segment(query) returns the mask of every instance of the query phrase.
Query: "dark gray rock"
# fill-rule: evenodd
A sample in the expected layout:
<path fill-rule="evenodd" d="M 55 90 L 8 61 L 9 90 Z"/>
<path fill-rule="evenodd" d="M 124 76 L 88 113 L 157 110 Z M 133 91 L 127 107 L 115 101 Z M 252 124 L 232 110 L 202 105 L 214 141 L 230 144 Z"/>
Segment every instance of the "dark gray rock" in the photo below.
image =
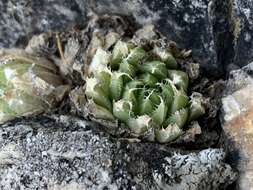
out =
<path fill-rule="evenodd" d="M 236 45 L 235 50 L 236 48 L 235 60 L 235 64 L 241 66 L 243 66 L 252 62 L 253 60 L 253 10 L 253 1 L 251 0 L 234 0 L 234 7 L 233 11 L 234 15 L 234 19 L 237 24 L 237 28 L 235 32 L 236 41 Z"/>
<path fill-rule="evenodd" d="M 24 45 L 30 37 L 34 34 L 43 32 L 51 30 L 60 30 L 80 24 L 85 24 L 87 12 L 84 5 L 85 1 L 77 3 L 76 1 L 68 0 L 39 1 L 27 0 L 4 0 L 0 2 L 0 47 L 11 47 L 19 45 Z"/>
<path fill-rule="evenodd" d="M 217 54 L 215 45 L 215 41 L 213 33 L 212 24 L 209 20 L 213 17 L 208 13 L 211 13 L 208 7 L 210 1 L 206 0 L 186 0 L 182 1 L 178 0 L 164 1 L 149 0 L 133 1 L 129 0 L 122 2 L 123 1 L 105 0 L 98 1 L 93 1 L 90 6 L 95 12 L 102 13 L 112 13 L 129 15 L 133 16 L 137 23 L 141 24 L 154 23 L 160 32 L 170 40 L 176 41 L 181 48 L 192 49 L 194 58 L 199 62 L 204 69 L 208 70 L 208 73 L 212 75 L 217 75 L 222 72 L 222 65 L 217 63 Z"/>
<path fill-rule="evenodd" d="M 31 36 L 32 34 L 39 33 L 50 30 L 64 30 L 78 24 L 85 25 L 87 21 L 87 15 L 91 10 L 99 14 L 105 13 L 109 14 L 111 13 L 131 16 L 138 24 L 154 23 L 163 34 L 170 40 L 176 41 L 180 47 L 193 50 L 194 59 L 202 65 L 206 73 L 212 76 L 217 76 L 223 73 L 227 66 L 232 63 L 235 58 L 235 50 L 237 46 L 243 54 L 238 53 L 237 59 L 240 60 L 246 56 L 250 56 L 248 45 L 244 46 L 244 41 L 238 41 L 239 46 L 234 45 L 234 27 L 233 17 L 231 4 L 232 0 L 226 0 L 222 1 L 214 0 L 210 1 L 206 0 L 173 0 L 169 1 L 143 0 L 134 1 L 130 0 L 123 1 L 109 0 L 88 0 L 63 0 L 65 1 L 55 0 L 48 1 L 14 0 L 6 0 L 0 2 L 0 15 L 1 19 L 0 24 L 0 47 L 4 47 L 23 46 Z M 251 43 L 250 32 L 247 28 L 251 27 L 248 19 L 244 27 L 248 32 L 241 35 Z M 246 3 L 238 3 L 238 9 L 242 7 L 247 6 Z M 238 0 L 238 2 L 245 2 L 242 0 Z M 247 13 L 247 10 L 242 13 Z M 237 60 L 236 64 L 239 64 Z"/>
<path fill-rule="evenodd" d="M 131 143 L 123 139 L 114 139 L 96 129 L 97 126 L 92 125 L 92 130 L 90 123 L 86 121 L 66 116 L 54 116 L 53 118 L 41 117 L 30 119 L 24 119 L 0 126 L 0 189 L 4 190 L 21 189 L 63 189 L 67 190 L 78 189 L 165 189 L 182 189 L 186 190 L 205 189 L 215 189 L 224 188 L 235 180 L 236 175 L 232 170 L 230 166 L 224 163 L 224 152 L 219 149 L 209 149 L 196 153 L 179 152 L 172 149 L 168 149 L 161 145 L 145 143 Z"/>

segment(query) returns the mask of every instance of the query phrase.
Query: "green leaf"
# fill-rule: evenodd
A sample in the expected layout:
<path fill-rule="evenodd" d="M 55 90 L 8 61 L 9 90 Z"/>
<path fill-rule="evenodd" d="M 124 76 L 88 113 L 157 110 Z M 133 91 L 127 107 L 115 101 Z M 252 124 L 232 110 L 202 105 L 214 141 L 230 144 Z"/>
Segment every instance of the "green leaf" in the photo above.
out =
<path fill-rule="evenodd" d="M 123 122 L 127 122 L 129 118 L 133 116 L 132 109 L 132 103 L 130 101 L 124 100 L 120 100 L 118 101 L 113 103 L 113 115 L 118 119 Z"/>
<path fill-rule="evenodd" d="M 171 84 L 167 83 L 168 84 L 163 84 L 161 83 L 159 84 L 162 90 L 162 96 L 165 101 L 165 103 L 166 103 L 168 107 L 172 104 L 174 97 L 174 92 L 172 87 Z"/>
<path fill-rule="evenodd" d="M 179 93 L 174 95 L 174 99 L 170 108 L 170 113 L 172 114 L 181 109 L 186 107 L 187 106 L 189 101 L 188 96 L 187 97 L 184 93 L 180 92 Z"/>
<path fill-rule="evenodd" d="M 138 135 L 144 134 L 147 131 L 153 126 L 151 126 L 152 124 L 152 120 L 150 116 L 146 115 L 141 115 L 143 116 L 139 116 L 136 118 L 130 118 L 127 122 L 128 127 L 130 128 L 132 132 Z"/>
<path fill-rule="evenodd" d="M 126 87 L 124 90 L 123 95 L 122 99 L 123 97 L 123 99 L 128 101 L 132 103 L 132 110 L 135 114 L 137 112 L 138 104 L 137 106 L 138 102 L 137 104 L 137 99 L 135 95 L 135 94 L 138 89 L 136 88 L 130 88 Z"/>
<path fill-rule="evenodd" d="M 128 43 L 120 41 L 118 41 L 115 45 L 112 52 L 112 58 L 110 64 L 112 69 L 118 69 L 119 66 L 123 59 L 124 58 L 128 55 L 129 51 Z"/>
<path fill-rule="evenodd" d="M 94 78 L 88 78 L 86 81 L 86 88 L 85 93 L 88 97 L 92 98 L 94 102 L 100 106 L 101 106 L 111 111 L 112 109 L 111 101 L 110 101 L 108 96 L 106 96 L 106 94 L 103 88 L 99 82 L 98 79 Z"/>
<path fill-rule="evenodd" d="M 120 63 L 120 67 L 119 69 L 120 71 L 128 74 L 132 77 L 133 77 L 135 76 L 137 71 L 137 67 L 128 63 L 129 62 L 123 61 Z"/>
<path fill-rule="evenodd" d="M 113 120 L 115 119 L 111 112 L 107 109 L 103 107 L 96 104 L 93 100 L 89 100 L 89 105 L 88 103 L 89 109 L 96 118 L 108 120 Z"/>
<path fill-rule="evenodd" d="M 164 121 L 167 115 L 167 111 L 168 109 L 163 99 L 160 96 L 160 103 L 155 110 L 154 110 L 152 114 L 152 118 L 155 123 L 160 126 Z"/>
<path fill-rule="evenodd" d="M 111 75 L 111 79 L 109 87 L 110 88 L 110 92 L 111 100 L 117 101 L 121 98 L 124 86 L 123 74 L 119 73 L 115 73 L 115 72 Z"/>
<path fill-rule="evenodd" d="M 153 90 L 149 92 L 149 97 L 153 104 L 158 105 L 160 102 L 160 97 L 156 91 L 154 90 Z"/>
<path fill-rule="evenodd" d="M 99 83 L 100 83 L 102 88 L 108 98 L 110 95 L 110 87 L 109 89 L 111 78 L 111 74 L 107 72 L 103 71 L 99 73 L 98 76 Z"/>
<path fill-rule="evenodd" d="M 180 127 L 178 127 L 175 123 L 174 125 L 170 125 L 165 128 L 160 129 L 156 129 L 155 132 L 155 136 L 156 140 L 160 143 L 167 143 L 171 142 L 175 140 L 184 133 Z"/>
<path fill-rule="evenodd" d="M 107 97 L 104 91 L 101 87 L 102 86 L 97 85 L 99 86 L 95 86 L 94 90 L 95 92 L 93 97 L 92 98 L 95 103 L 103 107 L 109 109 L 107 110 L 112 111 L 112 104 L 108 96 Z"/>
<path fill-rule="evenodd" d="M 137 48 L 132 49 L 129 54 L 125 60 L 128 63 L 132 65 L 136 65 L 135 66 L 141 62 L 141 60 L 145 58 L 146 54 L 147 54 L 145 50 L 139 47 L 135 47 Z"/>
<path fill-rule="evenodd" d="M 184 71 L 174 70 L 168 70 L 168 76 L 171 80 L 172 82 L 178 89 L 183 90 L 186 92 L 187 92 L 189 82 L 189 78 L 187 74 L 188 73 L 182 72 Z"/>
<path fill-rule="evenodd" d="M 20 116 L 27 115 L 34 113 L 40 113 L 46 110 L 47 109 L 49 109 L 49 105 L 37 96 L 34 96 L 22 91 L 13 89 L 15 90 L 11 90 L 5 91 L 5 95 L 1 98 L 7 102 L 8 102 L 9 108 L 9 109 L 14 111 L 16 114 L 16 116 Z"/>
<path fill-rule="evenodd" d="M 202 94 L 195 92 L 191 95 L 190 106 L 189 120 L 188 118 L 189 122 L 194 120 L 198 118 L 205 113 L 205 109 L 203 104 L 204 100 Z"/>
<path fill-rule="evenodd" d="M 47 111 L 61 101 L 66 92 L 69 88 L 69 86 L 65 84 L 63 80 L 58 73 L 56 65 L 46 59 L 42 58 L 33 57 L 21 50 L 15 49 L 5 49 L 1 52 L 0 59 L 0 116 L 0 122 L 6 121 L 13 118 L 28 115 L 41 113 Z"/>
<path fill-rule="evenodd" d="M 154 105 L 150 99 L 150 96 L 146 96 L 148 97 L 144 97 L 144 99 L 140 100 L 138 104 L 139 108 L 139 115 L 145 115 L 145 114 L 149 115 L 153 112 L 154 108 Z"/>
<path fill-rule="evenodd" d="M 143 64 L 140 66 L 140 70 L 144 73 L 148 73 L 152 74 L 159 79 L 165 79 L 167 77 L 167 73 L 168 71 L 165 64 L 159 61 L 150 61 L 152 62 L 147 62 Z"/>
<path fill-rule="evenodd" d="M 161 61 L 165 63 L 168 69 L 176 69 L 178 66 L 176 60 L 168 50 L 161 48 L 160 48 L 156 46 L 153 50 L 153 53 L 160 58 Z"/>
<path fill-rule="evenodd" d="M 126 87 L 130 89 L 131 88 L 139 88 L 143 87 L 144 83 L 142 81 L 138 80 L 133 80 L 131 81 L 127 83 L 126 82 Z"/>
<path fill-rule="evenodd" d="M 139 74 L 139 78 L 142 82 L 143 81 L 144 84 L 151 87 L 156 87 L 154 86 L 158 83 L 158 79 L 153 75 L 149 73 L 145 73 L 140 75 Z"/>
<path fill-rule="evenodd" d="M 164 126 L 167 127 L 169 125 L 175 124 L 180 128 L 182 128 L 185 124 L 187 122 L 188 116 L 188 108 L 184 108 L 186 109 L 182 109 L 178 111 L 177 111 L 173 114 L 165 121 Z"/>

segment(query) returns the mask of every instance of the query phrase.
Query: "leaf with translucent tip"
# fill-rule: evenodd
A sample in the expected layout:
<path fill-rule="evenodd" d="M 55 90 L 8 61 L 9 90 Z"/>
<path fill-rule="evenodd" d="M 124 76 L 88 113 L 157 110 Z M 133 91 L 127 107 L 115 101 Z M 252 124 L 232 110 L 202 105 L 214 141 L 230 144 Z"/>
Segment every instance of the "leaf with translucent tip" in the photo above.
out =
<path fill-rule="evenodd" d="M 116 69 L 118 68 L 120 63 L 123 59 L 124 58 L 128 55 L 129 51 L 128 43 L 124 42 L 123 42 L 119 40 L 115 45 L 112 52 L 112 58 L 110 64 L 110 65 L 112 69 Z"/>
<path fill-rule="evenodd" d="M 165 64 L 163 62 L 157 61 L 150 61 L 152 62 L 147 62 L 143 64 L 139 67 L 141 72 L 145 73 L 149 73 L 152 74 L 159 79 L 165 79 L 167 77 L 167 73 L 168 71 Z"/>
<path fill-rule="evenodd" d="M 141 115 L 143 116 L 139 116 L 136 118 L 130 118 L 127 122 L 128 127 L 130 128 L 132 132 L 138 135 L 144 134 L 147 131 L 152 127 L 152 118 L 150 116 L 146 115 Z"/>
<path fill-rule="evenodd" d="M 187 122 L 188 116 L 188 108 L 184 108 L 186 109 L 182 109 L 178 111 L 177 111 L 168 118 L 163 125 L 166 127 L 166 126 L 170 125 L 175 124 L 179 127 L 182 128 L 185 124 Z"/>
<path fill-rule="evenodd" d="M 186 92 L 187 92 L 189 81 L 189 79 L 188 74 L 182 71 L 176 70 L 168 70 L 168 76 L 176 87 L 181 90 L 181 89 L 185 91 Z"/>
<path fill-rule="evenodd" d="M 151 101 L 153 102 L 151 103 L 158 105 L 160 102 L 160 97 L 158 93 L 154 90 L 153 90 L 149 92 L 149 96 Z"/>
<path fill-rule="evenodd" d="M 89 108 L 89 110 L 96 118 L 108 120 L 113 120 L 115 119 L 111 112 L 107 109 L 103 107 L 96 104 L 93 100 L 89 100 L 88 106 Z"/>
<path fill-rule="evenodd" d="M 189 101 L 188 96 L 187 97 L 184 93 L 180 92 L 179 93 L 174 95 L 174 99 L 171 105 L 170 109 L 170 113 L 172 114 L 181 109 L 186 107 L 187 106 Z"/>
<path fill-rule="evenodd" d="M 132 103 L 126 100 L 120 100 L 116 102 L 113 102 L 113 115 L 118 119 L 123 122 L 127 122 L 129 118 L 133 116 L 132 113 L 133 115 L 131 108 L 132 110 Z"/>
<path fill-rule="evenodd" d="M 156 46 L 153 50 L 153 53 L 161 59 L 161 61 L 165 63 L 167 67 L 167 68 L 172 69 L 176 69 L 178 66 L 176 60 L 168 50 L 161 48 L 160 48 Z"/>
<path fill-rule="evenodd" d="M 125 100 L 126 100 L 132 103 L 132 109 L 135 114 L 137 111 L 138 104 L 137 101 L 135 94 L 138 89 L 136 88 L 127 88 L 127 86 L 124 90 L 122 98 Z"/>
<path fill-rule="evenodd" d="M 160 96 L 160 102 L 158 106 L 154 110 L 151 117 L 152 117 L 153 121 L 158 125 L 160 126 L 164 121 L 167 115 L 167 111 L 168 109 L 163 99 Z"/>
<path fill-rule="evenodd" d="M 111 77 L 110 85 L 109 86 L 110 90 L 110 94 L 111 100 L 117 101 L 121 98 L 123 90 L 124 86 L 123 88 L 124 83 L 123 79 L 123 75 L 119 73 L 113 73 Z"/>
<path fill-rule="evenodd" d="M 137 71 L 137 67 L 128 63 L 129 62 L 123 61 L 120 63 L 120 67 L 119 69 L 120 71 L 128 74 L 132 77 L 133 77 L 135 76 Z"/>
<path fill-rule="evenodd" d="M 168 84 L 163 84 L 161 83 L 159 84 L 162 90 L 162 96 L 165 101 L 165 102 L 169 108 L 169 106 L 170 106 L 174 98 L 174 92 L 172 87 L 171 84 L 167 83 Z"/>
<path fill-rule="evenodd" d="M 92 98 L 94 102 L 100 106 L 101 106 L 111 111 L 112 109 L 111 101 L 110 101 L 108 96 L 106 96 L 106 94 L 103 88 L 99 82 L 98 79 L 94 78 L 88 78 L 86 81 L 86 88 L 85 93 L 88 97 Z"/>
<path fill-rule="evenodd" d="M 137 48 L 131 49 L 129 54 L 125 60 L 128 63 L 132 65 L 135 65 L 136 66 L 146 55 L 147 54 L 145 50 L 140 47 L 135 47 Z"/>
<path fill-rule="evenodd" d="M 150 96 L 146 96 L 148 97 L 144 97 L 144 99 L 140 100 L 138 105 L 139 109 L 138 113 L 140 114 L 138 115 L 145 115 L 145 114 L 149 115 L 153 112 L 154 106 L 154 105 L 150 99 Z"/>
<path fill-rule="evenodd" d="M 107 97 L 109 97 L 110 91 L 109 87 L 111 79 L 111 74 L 107 72 L 102 71 L 102 73 L 101 71 L 98 75 L 98 79 L 101 86 Z"/>
<path fill-rule="evenodd" d="M 203 105 L 204 100 L 202 94 L 195 92 L 191 95 L 190 106 L 190 110 L 188 122 L 189 120 L 189 122 L 194 120 L 201 116 L 201 115 L 205 114 L 205 109 Z"/>
<path fill-rule="evenodd" d="M 93 97 L 92 98 L 95 103 L 103 107 L 108 109 L 110 112 L 112 109 L 112 105 L 110 100 L 106 95 L 103 89 L 99 86 L 95 86 L 94 90 L 95 92 Z"/>
<path fill-rule="evenodd" d="M 155 136 L 156 140 L 160 143 L 167 143 L 171 142 L 175 140 L 184 133 L 180 127 L 179 127 L 175 124 L 173 125 L 168 125 L 166 128 L 158 129 L 155 130 Z"/>
<path fill-rule="evenodd" d="M 126 82 L 126 87 L 130 89 L 131 88 L 139 88 L 144 86 L 142 85 L 144 85 L 142 81 L 138 80 L 133 80 L 131 81 L 127 83 Z"/>
<path fill-rule="evenodd" d="M 150 87 L 154 87 L 158 81 L 158 79 L 153 75 L 149 73 L 145 73 L 140 75 L 139 74 L 139 78 L 142 82 L 143 81 L 144 84 L 150 86 Z"/>

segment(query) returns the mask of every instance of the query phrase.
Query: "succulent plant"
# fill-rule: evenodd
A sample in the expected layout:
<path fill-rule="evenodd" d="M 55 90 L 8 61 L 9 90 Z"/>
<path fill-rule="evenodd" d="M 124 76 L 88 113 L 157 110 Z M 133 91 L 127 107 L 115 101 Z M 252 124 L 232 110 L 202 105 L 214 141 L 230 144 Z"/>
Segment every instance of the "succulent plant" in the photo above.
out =
<path fill-rule="evenodd" d="M 140 136 L 153 131 L 156 140 L 161 143 L 172 142 L 185 132 L 183 127 L 206 112 L 203 106 L 203 99 L 201 93 L 193 93 L 190 97 L 187 95 L 189 82 L 188 75 L 185 71 L 180 70 L 176 60 L 172 54 L 168 49 L 156 46 L 149 48 L 136 45 L 130 42 L 119 41 L 114 46 L 111 51 L 98 48 L 91 62 L 89 69 L 89 76 L 86 81 L 86 88 L 85 93 L 89 101 L 93 106 L 93 114 L 98 118 L 110 120 L 117 120 L 122 123 L 135 135 Z"/>
<path fill-rule="evenodd" d="M 25 53 L 24 51 L 15 49 L 8 50 L 3 48 L 0 52 L 0 123 L 13 119 L 17 117 L 40 113 L 54 107 L 59 102 L 60 102 L 65 94 L 69 89 L 69 85 L 64 85 L 64 81 L 59 75 L 57 69 L 54 64 L 47 60 L 43 58 L 38 58 L 32 57 Z"/>

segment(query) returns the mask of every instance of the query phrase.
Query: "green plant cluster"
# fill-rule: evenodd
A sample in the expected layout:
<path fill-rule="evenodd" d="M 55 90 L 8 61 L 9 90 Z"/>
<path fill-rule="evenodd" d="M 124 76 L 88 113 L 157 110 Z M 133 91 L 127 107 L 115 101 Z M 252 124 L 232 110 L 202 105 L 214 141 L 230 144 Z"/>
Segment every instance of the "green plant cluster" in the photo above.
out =
<path fill-rule="evenodd" d="M 177 62 L 169 50 L 158 47 L 157 46 L 148 50 L 143 47 L 137 46 L 129 42 L 118 41 L 113 47 L 111 52 L 98 48 L 91 62 L 89 70 L 89 76 L 86 81 L 86 88 L 85 93 L 89 100 L 93 102 L 96 106 L 98 115 L 104 119 L 116 119 L 123 123 L 136 135 L 142 135 L 151 130 L 153 130 L 157 141 L 161 143 L 171 142 L 184 133 L 184 126 L 204 114 L 205 110 L 202 104 L 202 97 L 200 93 L 195 93 L 190 97 L 187 95 L 189 80 L 187 73 L 179 69 Z"/>
<path fill-rule="evenodd" d="M 2 50 L 0 54 L 0 123 L 8 121 L 18 117 L 41 113 L 55 106 L 57 102 L 61 101 L 62 97 L 60 96 L 65 93 L 69 89 L 68 85 L 64 85 L 64 82 L 60 76 L 59 76 L 57 67 L 54 64 L 47 60 L 42 58 L 35 58 L 28 55 L 22 51 L 13 49 L 8 50 Z"/>

